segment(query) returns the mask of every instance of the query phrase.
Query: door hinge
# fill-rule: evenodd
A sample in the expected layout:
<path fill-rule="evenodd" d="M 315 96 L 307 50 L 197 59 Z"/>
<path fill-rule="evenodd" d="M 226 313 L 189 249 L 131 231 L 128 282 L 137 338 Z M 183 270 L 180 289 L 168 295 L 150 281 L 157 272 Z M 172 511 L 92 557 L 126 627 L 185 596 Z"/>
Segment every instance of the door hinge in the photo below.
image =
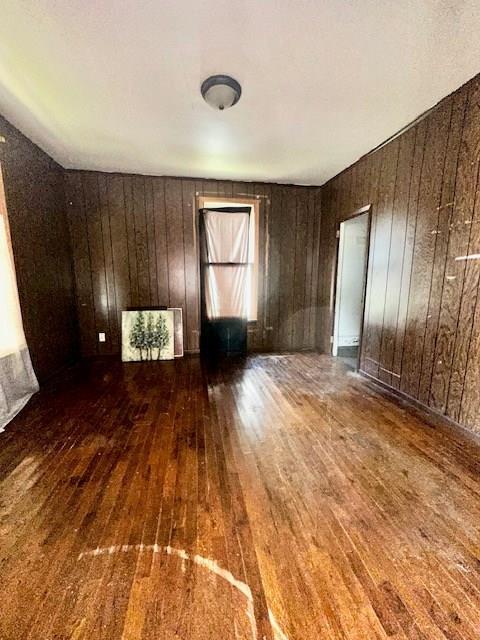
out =
<path fill-rule="evenodd" d="M 333 344 L 334 340 L 334 336 L 332 334 L 330 337 L 330 344 Z"/>
<path fill-rule="evenodd" d="M 337 239 L 340 238 L 340 231 L 338 228 L 336 232 L 336 237 Z"/>

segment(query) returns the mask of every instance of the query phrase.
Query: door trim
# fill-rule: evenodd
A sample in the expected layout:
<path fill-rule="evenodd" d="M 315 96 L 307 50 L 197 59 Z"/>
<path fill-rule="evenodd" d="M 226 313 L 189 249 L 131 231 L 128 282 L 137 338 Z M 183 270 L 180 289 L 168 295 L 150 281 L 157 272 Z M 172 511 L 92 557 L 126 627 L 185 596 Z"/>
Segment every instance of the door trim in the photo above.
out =
<path fill-rule="evenodd" d="M 365 318 L 366 297 L 369 266 L 372 219 L 372 204 L 368 204 L 356 210 L 351 214 L 344 217 L 338 220 L 335 227 L 336 240 L 335 251 L 335 259 L 333 273 L 333 286 L 331 306 L 332 310 L 331 328 L 330 333 L 331 338 L 330 351 L 330 355 L 333 355 L 333 338 L 335 326 L 336 305 L 339 250 L 340 234 L 340 225 L 345 222 L 349 221 L 362 215 L 368 214 L 367 223 L 367 238 L 365 250 L 366 255 L 363 278 L 362 305 L 359 345 L 356 367 L 356 371 L 360 371 L 361 356 L 362 352 Z"/>

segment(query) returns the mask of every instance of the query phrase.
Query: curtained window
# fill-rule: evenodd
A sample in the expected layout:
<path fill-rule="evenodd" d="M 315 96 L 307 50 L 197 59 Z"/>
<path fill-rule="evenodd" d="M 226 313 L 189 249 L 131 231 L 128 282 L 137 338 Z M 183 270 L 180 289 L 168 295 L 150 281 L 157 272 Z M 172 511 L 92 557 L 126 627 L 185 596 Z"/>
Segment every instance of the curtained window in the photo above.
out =
<path fill-rule="evenodd" d="M 258 296 L 259 249 L 258 244 L 259 220 L 259 208 L 258 201 L 250 200 L 234 199 L 228 200 L 220 198 L 211 198 L 205 197 L 200 200 L 201 208 L 249 208 L 248 239 L 247 257 L 245 261 L 248 265 L 245 278 L 246 312 L 246 317 L 248 321 L 257 321 Z"/>
<path fill-rule="evenodd" d="M 38 384 L 32 366 L 24 334 L 16 280 L 6 207 L 2 176 L 0 166 L 0 310 L 0 432 L 26 403 L 33 393 L 38 390 Z"/>
<path fill-rule="evenodd" d="M 250 277 L 249 248 L 250 209 L 246 207 L 244 211 L 236 211 L 204 210 L 203 219 L 205 238 L 205 297 L 206 315 L 208 319 L 233 318 L 247 319 L 249 310 L 249 281 Z"/>

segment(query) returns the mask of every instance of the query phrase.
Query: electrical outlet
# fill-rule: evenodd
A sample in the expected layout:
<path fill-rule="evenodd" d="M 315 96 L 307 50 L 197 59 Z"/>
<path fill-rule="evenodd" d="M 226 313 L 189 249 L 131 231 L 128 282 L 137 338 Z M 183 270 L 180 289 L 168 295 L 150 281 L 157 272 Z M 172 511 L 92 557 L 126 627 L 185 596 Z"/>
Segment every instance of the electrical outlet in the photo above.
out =
<path fill-rule="evenodd" d="M 106 340 L 106 334 L 104 332 L 100 332 L 98 335 L 98 341 L 101 342 L 105 342 Z"/>

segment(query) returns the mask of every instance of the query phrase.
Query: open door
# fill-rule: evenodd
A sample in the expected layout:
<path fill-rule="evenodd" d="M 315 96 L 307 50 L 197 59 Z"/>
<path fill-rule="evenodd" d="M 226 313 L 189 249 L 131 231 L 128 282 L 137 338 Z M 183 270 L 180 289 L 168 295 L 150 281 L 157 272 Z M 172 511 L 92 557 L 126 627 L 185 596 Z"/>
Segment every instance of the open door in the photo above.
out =
<path fill-rule="evenodd" d="M 349 366 L 354 369 L 358 369 L 364 313 L 365 291 L 367 268 L 369 229 L 369 213 L 368 211 L 341 222 L 339 229 L 339 237 L 336 279 L 334 325 L 332 351 L 332 355 L 341 359 Z"/>
<path fill-rule="evenodd" d="M 249 281 L 251 266 L 249 258 L 250 215 L 251 207 L 229 207 L 205 208 L 200 210 L 201 282 L 201 309 L 202 313 L 201 334 L 201 351 L 208 355 L 231 354 L 245 354 L 247 350 L 247 328 L 250 290 Z"/>

